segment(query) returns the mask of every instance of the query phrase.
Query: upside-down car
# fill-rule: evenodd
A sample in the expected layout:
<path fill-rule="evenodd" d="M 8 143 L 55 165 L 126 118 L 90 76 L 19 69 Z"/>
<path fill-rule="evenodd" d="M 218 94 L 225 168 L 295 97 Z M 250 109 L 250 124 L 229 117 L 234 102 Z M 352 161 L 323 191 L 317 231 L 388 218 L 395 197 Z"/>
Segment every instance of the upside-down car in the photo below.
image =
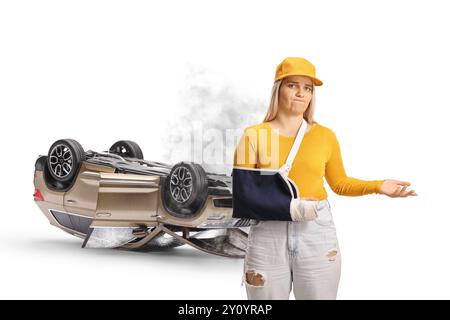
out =
<path fill-rule="evenodd" d="M 247 244 L 247 227 L 254 221 L 250 220 L 232 218 L 232 203 L 231 176 L 206 172 L 201 165 L 191 162 L 180 162 L 174 165 L 144 160 L 141 148 L 134 141 L 122 140 L 114 143 L 107 152 L 85 151 L 77 141 L 70 139 L 61 139 L 52 144 L 47 155 L 40 155 L 35 163 L 34 184 L 35 188 L 34 199 L 51 224 L 73 235 L 83 239 L 82 247 L 105 247 L 144 251 L 165 248 L 171 248 L 186 244 L 209 253 L 232 257 L 244 257 Z"/>

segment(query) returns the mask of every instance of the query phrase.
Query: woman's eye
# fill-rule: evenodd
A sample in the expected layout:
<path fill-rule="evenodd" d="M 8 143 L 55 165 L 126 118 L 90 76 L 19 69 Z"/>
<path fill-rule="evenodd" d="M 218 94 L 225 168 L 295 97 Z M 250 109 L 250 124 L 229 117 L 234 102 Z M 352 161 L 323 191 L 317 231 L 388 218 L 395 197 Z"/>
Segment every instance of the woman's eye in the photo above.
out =
<path fill-rule="evenodd" d="M 288 84 L 288 87 L 291 88 L 297 87 L 297 85 L 293 84 Z M 310 87 L 303 87 L 310 92 L 312 92 L 312 88 Z"/>

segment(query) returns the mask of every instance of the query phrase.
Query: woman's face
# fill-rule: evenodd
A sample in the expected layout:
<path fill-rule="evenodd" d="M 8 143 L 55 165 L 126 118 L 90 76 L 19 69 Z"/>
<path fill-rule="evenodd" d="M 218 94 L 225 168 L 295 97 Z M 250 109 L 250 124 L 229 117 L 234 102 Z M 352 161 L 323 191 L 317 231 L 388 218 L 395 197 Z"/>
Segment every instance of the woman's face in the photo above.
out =
<path fill-rule="evenodd" d="M 280 88 L 279 101 L 279 110 L 288 114 L 299 115 L 303 114 L 308 107 L 312 97 L 313 85 L 312 79 L 306 76 L 289 76 L 283 79 L 282 84 Z"/>

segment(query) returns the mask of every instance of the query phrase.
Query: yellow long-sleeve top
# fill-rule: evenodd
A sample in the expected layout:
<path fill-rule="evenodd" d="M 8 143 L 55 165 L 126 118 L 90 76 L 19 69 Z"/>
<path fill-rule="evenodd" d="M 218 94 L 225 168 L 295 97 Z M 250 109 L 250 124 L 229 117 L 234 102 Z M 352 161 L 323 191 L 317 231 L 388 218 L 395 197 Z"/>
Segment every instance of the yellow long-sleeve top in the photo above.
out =
<path fill-rule="evenodd" d="M 358 196 L 374 193 L 380 193 L 380 188 L 384 180 L 361 180 L 347 176 L 343 165 L 339 143 L 334 133 L 331 129 L 314 122 L 306 131 L 288 176 L 294 181 L 299 189 L 300 197 L 321 200 L 328 198 L 323 183 L 323 177 L 325 177 L 331 189 L 339 195 Z M 278 169 L 284 164 L 296 138 L 279 134 L 277 130 L 273 130 L 267 121 L 262 123 L 246 127 L 237 147 L 234 152 L 234 167 Z"/>

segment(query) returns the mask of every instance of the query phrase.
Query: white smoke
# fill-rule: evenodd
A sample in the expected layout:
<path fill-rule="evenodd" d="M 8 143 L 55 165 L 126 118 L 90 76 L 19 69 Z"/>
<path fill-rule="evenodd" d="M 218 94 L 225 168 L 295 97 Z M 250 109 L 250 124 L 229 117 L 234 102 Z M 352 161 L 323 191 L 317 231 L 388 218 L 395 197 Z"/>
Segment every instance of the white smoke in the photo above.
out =
<path fill-rule="evenodd" d="M 235 87 L 219 76 L 198 67 L 191 67 L 185 78 L 186 88 L 180 92 L 182 108 L 178 114 L 174 114 L 165 131 L 169 133 L 166 137 L 164 142 L 166 153 L 163 158 L 173 164 L 180 161 L 193 161 L 200 164 L 209 172 L 230 174 L 232 169 L 234 151 L 245 127 L 262 122 L 269 104 L 259 97 L 249 97 L 239 94 Z"/>

